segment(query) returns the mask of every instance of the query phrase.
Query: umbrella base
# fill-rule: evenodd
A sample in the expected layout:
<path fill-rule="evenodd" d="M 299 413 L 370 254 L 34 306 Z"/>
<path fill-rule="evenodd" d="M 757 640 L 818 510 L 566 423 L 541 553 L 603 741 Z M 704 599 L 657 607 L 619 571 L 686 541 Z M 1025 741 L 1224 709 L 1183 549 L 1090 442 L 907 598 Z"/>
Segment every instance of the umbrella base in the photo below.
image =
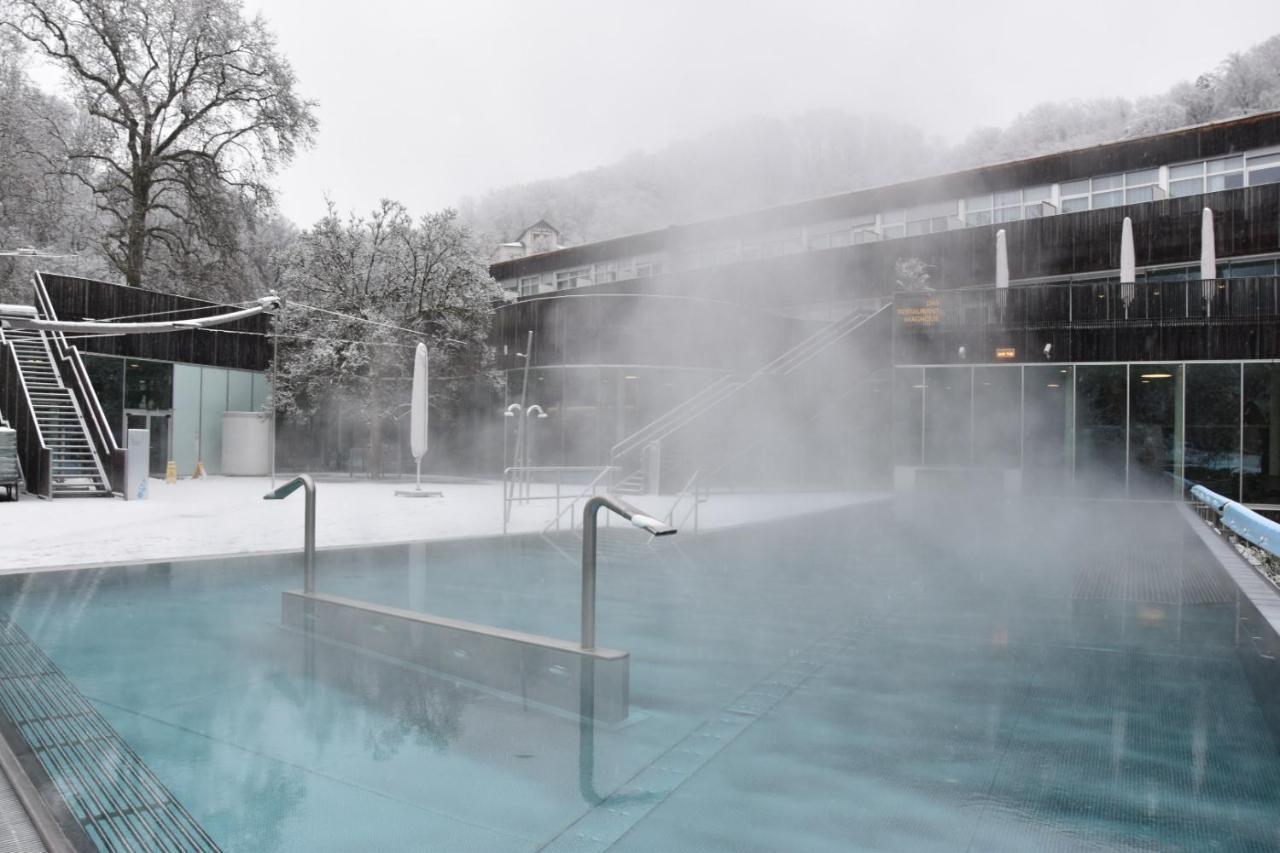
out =
<path fill-rule="evenodd" d="M 442 498 L 444 494 L 440 491 L 416 490 L 396 490 L 395 495 L 400 497 L 437 498 Z"/>

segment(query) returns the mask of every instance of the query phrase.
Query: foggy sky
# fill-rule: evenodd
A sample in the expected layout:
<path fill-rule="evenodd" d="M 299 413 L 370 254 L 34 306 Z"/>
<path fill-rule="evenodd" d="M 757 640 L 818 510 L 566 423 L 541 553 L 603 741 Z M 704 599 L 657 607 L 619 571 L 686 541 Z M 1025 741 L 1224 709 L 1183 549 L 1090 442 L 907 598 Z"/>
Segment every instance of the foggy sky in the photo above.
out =
<path fill-rule="evenodd" d="M 380 197 L 393 197 L 422 213 L 505 184 L 572 173 L 752 114 L 785 117 L 814 107 L 882 114 L 913 122 L 951 142 L 978 126 L 1004 123 L 1041 100 L 1159 94 L 1176 81 L 1210 69 L 1224 57 L 1280 31 L 1280 3 L 1270 0 L 1144 2 L 1085 0 L 1065 2 L 851 2 L 839 0 L 545 0 L 541 2 L 364 0 L 338 4 L 301 0 L 246 0 L 247 9 L 263 11 L 298 73 L 305 94 L 320 101 L 318 142 L 279 177 L 282 212 L 303 225 L 321 214 L 326 193 L 342 209 L 368 210 Z"/>

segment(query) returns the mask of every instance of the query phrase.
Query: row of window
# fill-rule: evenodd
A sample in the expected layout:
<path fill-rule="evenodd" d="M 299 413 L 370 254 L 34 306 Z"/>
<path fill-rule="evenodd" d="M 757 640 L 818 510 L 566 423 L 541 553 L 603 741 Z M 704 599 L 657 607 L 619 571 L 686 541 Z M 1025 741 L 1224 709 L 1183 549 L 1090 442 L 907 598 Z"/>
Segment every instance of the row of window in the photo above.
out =
<path fill-rule="evenodd" d="M 1270 149 L 1237 155 L 971 196 L 782 231 L 741 240 L 724 241 L 696 249 L 687 260 L 689 268 L 701 268 L 815 250 L 831 249 L 871 242 L 1068 213 L 1091 210 L 1280 182 L 1280 149 Z M 521 277 L 516 288 L 521 296 L 658 274 L 664 270 L 664 258 L 654 255 L 559 271 L 553 275 Z"/>
<path fill-rule="evenodd" d="M 544 274 L 525 276 L 519 279 L 517 288 L 519 296 L 529 296 L 547 292 L 565 290 L 592 284 L 599 284 L 658 275 L 664 271 L 664 262 L 661 257 L 651 255 L 637 257 L 619 261 L 612 261 Z"/>

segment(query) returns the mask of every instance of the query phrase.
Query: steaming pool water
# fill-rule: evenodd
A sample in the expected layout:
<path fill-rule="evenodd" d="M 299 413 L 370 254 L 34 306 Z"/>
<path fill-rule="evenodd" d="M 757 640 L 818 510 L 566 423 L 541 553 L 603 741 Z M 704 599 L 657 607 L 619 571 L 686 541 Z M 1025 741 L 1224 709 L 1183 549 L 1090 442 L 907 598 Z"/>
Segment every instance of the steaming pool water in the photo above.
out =
<path fill-rule="evenodd" d="M 1280 753 L 1233 649 L 1234 612 L 1230 585 L 1170 507 L 1080 509 L 1043 503 L 971 513 L 952 505 L 912 516 L 872 507 L 649 544 L 637 531 L 604 532 L 600 557 L 599 643 L 631 652 L 631 716 L 619 725 L 599 725 L 341 645 L 313 641 L 281 626 L 281 592 L 301 585 L 298 559 L 268 556 L 9 576 L 0 579 L 0 611 L 41 649 L 221 847 L 230 850 L 757 851 L 1119 849 L 1272 850 L 1280 844 Z M 578 568 L 535 537 L 321 552 L 319 591 L 567 639 L 578 637 Z"/>

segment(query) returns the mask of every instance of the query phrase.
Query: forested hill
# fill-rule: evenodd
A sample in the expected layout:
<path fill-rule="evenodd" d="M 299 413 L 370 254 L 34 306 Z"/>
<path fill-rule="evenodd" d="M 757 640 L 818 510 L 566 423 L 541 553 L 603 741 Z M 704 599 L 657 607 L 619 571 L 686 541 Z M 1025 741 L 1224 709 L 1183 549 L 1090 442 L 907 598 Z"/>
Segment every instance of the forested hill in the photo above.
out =
<path fill-rule="evenodd" d="M 951 148 L 909 124 L 833 110 L 803 114 L 787 119 L 754 118 L 731 124 L 700 137 L 678 141 L 659 151 L 632 155 L 611 165 L 563 177 L 500 188 L 461 204 L 463 216 L 495 241 L 515 239 L 524 226 L 544 217 L 560 228 L 571 243 L 585 242 L 955 169 L 1148 134 L 1267 109 L 1280 109 L 1280 34 L 1230 57 L 1195 79 L 1178 82 L 1164 93 L 1133 100 L 1121 98 L 1047 103 L 1036 106 L 1003 128 L 981 128 Z"/>

